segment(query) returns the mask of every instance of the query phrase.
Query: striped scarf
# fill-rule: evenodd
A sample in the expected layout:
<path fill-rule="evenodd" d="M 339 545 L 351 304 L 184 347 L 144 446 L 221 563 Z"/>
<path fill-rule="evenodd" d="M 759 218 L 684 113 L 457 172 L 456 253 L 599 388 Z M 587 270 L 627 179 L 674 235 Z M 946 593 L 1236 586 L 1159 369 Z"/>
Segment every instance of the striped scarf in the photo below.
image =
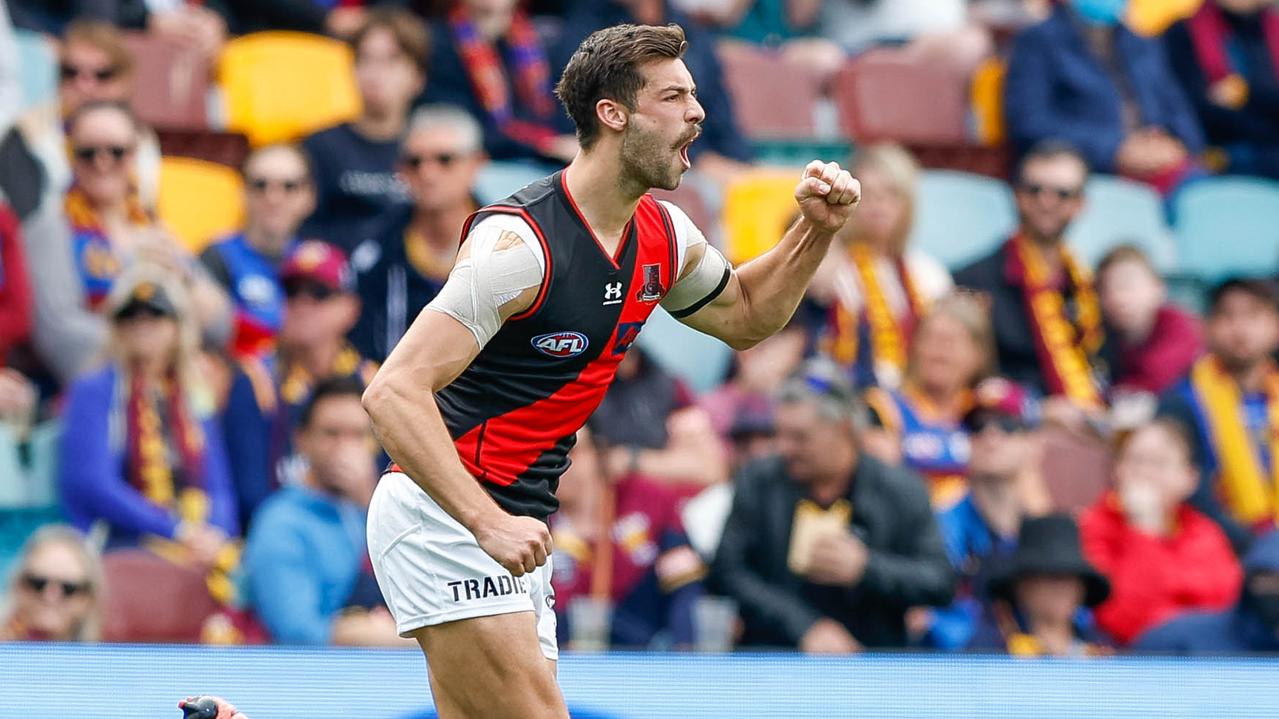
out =
<path fill-rule="evenodd" d="M 894 258 L 893 265 L 896 276 L 907 296 L 908 304 L 905 316 L 899 317 L 894 313 L 881 284 L 877 267 L 877 256 L 870 248 L 860 243 L 854 243 L 849 250 L 854 279 L 862 294 L 862 311 L 854 314 L 845 301 L 837 301 L 832 309 L 830 333 L 827 339 L 827 351 L 835 361 L 847 365 L 855 362 L 859 353 L 859 329 L 863 321 L 869 325 L 871 350 L 877 373 L 884 366 L 899 378 L 906 367 L 908 345 L 916 323 L 927 311 L 927 302 L 919 292 L 903 258 Z"/>
<path fill-rule="evenodd" d="M 93 310 L 100 308 L 122 267 L 121 255 L 102 225 L 101 219 L 86 194 L 77 185 L 73 185 L 64 196 L 64 211 L 71 229 L 73 252 L 81 279 L 85 305 Z M 141 203 L 136 189 L 131 189 L 126 204 L 126 215 L 129 222 L 135 225 L 148 225 L 151 220 Z"/>

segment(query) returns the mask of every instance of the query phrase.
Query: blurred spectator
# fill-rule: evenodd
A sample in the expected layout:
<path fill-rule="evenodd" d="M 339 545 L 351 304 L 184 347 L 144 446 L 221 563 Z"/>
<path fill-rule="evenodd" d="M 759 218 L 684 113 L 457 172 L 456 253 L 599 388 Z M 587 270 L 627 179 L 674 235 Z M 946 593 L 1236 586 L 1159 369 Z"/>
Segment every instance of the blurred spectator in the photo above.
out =
<path fill-rule="evenodd" d="M 231 296 L 235 304 L 235 327 L 232 348 L 236 356 L 257 354 L 271 349 L 282 324 L 285 304 L 278 273 L 285 256 L 296 243 L 298 226 L 315 207 L 315 196 L 306 155 L 293 145 L 274 145 L 254 150 L 242 166 L 245 185 L 245 225 L 241 232 L 211 245 L 202 253 L 200 260 L 209 273 Z"/>
<path fill-rule="evenodd" d="M 190 301 L 180 285 L 161 267 L 140 263 L 119 278 L 105 304 L 112 323 L 107 365 L 79 379 L 68 389 L 59 467 L 61 501 L 69 519 L 84 531 L 101 522 L 107 527 L 107 547 L 136 545 L 156 537 L 179 542 L 196 565 L 210 568 L 222 563 L 225 544 L 238 534 L 239 526 L 221 431 L 207 407 L 209 403 L 196 362 L 198 331 L 190 311 Z"/>
<path fill-rule="evenodd" d="M 570 161 L 579 150 L 575 135 L 565 131 L 558 102 L 552 91 L 554 83 L 545 47 L 528 16 L 513 0 L 458 0 L 446 17 L 433 22 L 431 70 L 433 78 L 422 98 L 424 102 L 456 105 L 483 122 L 484 149 L 493 160 L 540 159 L 562 164 Z"/>
<path fill-rule="evenodd" d="M 552 53 L 554 71 L 552 76 L 558 78 L 572 55 L 587 36 L 600 28 L 626 23 L 657 25 L 674 23 L 683 27 L 689 45 L 682 59 L 697 85 L 697 97 L 706 114 L 700 139 L 688 150 L 695 170 L 722 184 L 729 182 L 752 160 L 752 150 L 737 125 L 732 102 L 723 82 L 721 66 L 715 53 L 716 38 L 664 0 L 572 0 L 560 37 Z"/>
<path fill-rule="evenodd" d="M 223 421 L 241 515 L 247 526 L 260 503 L 281 484 L 299 481 L 303 471 L 293 453 L 292 439 L 304 406 L 317 382 L 332 377 L 353 377 L 366 384 L 376 371 L 377 364 L 364 359 L 344 338 L 361 312 L 345 256 L 338 249 L 315 239 L 300 242 L 282 265 L 280 276 L 286 298 L 285 314 L 275 353 L 243 359 L 232 384 Z"/>
<path fill-rule="evenodd" d="M 971 451 L 967 476 L 969 493 L 954 506 L 939 515 L 938 522 L 949 557 L 959 578 L 955 602 L 947 608 L 934 610 L 929 618 L 923 643 L 934 648 L 953 650 L 966 648 L 982 625 L 994 617 L 987 584 L 993 570 L 1009 559 L 1016 547 L 1018 531 L 1027 514 L 1027 507 L 1019 486 L 1027 466 L 1035 461 L 1032 418 L 1028 414 L 1025 395 L 1004 379 L 991 379 L 987 391 L 978 390 L 978 403 L 964 419 L 965 428 L 971 437 Z"/>
<path fill-rule="evenodd" d="M 1074 520 L 1067 514 L 1054 514 L 1042 517 L 1024 519 L 1018 534 L 1017 547 L 1006 563 L 995 571 L 988 583 L 988 590 L 993 601 L 994 624 L 986 627 L 974 644 L 974 648 L 1004 651 L 1013 656 L 1034 657 L 1085 657 L 1111 653 L 1096 638 L 1090 628 L 1091 618 L 1085 608 L 1096 607 L 1110 595 L 1110 584 L 1085 558 L 1080 548 L 1079 532 Z"/>
<path fill-rule="evenodd" d="M 25 543 L 17 559 L 16 568 L 7 595 L 0 604 L 0 641 L 54 641 L 95 642 L 100 639 L 103 584 L 101 559 L 78 531 L 64 525 L 50 525 L 37 530 Z"/>
<path fill-rule="evenodd" d="M 1165 43 L 1172 68 L 1198 113 L 1208 142 L 1215 150 L 1208 155 L 1213 169 L 1234 174 L 1257 174 L 1279 179 L 1279 10 L 1271 0 L 1206 0 L 1195 15 L 1174 25 L 1165 36 Z"/>
<path fill-rule="evenodd" d="M 1279 431 L 1274 418 L 1279 416 L 1279 371 L 1271 357 L 1279 347 L 1279 294 L 1268 280 L 1233 278 L 1223 282 L 1211 291 L 1205 327 L 1208 354 L 1196 362 L 1189 374 L 1164 396 L 1158 413 L 1181 422 L 1195 438 L 1194 458 L 1203 474 L 1194 500 L 1195 506 L 1222 525 L 1238 552 L 1247 546 L 1252 534 L 1273 530 L 1279 510 L 1274 493 L 1275 460 L 1279 459 Z"/>
<path fill-rule="evenodd" d="M 1138 392 L 1161 394 L 1188 371 L 1203 349 L 1201 329 L 1195 316 L 1168 301 L 1167 290 L 1162 277 L 1142 251 L 1126 244 L 1111 251 L 1098 263 L 1097 286 L 1105 327 L 1106 340 L 1101 352 L 1110 370 L 1113 393 Z"/>
<path fill-rule="evenodd" d="M 657 642 L 686 647 L 693 645 L 693 605 L 703 592 L 701 580 L 707 569 L 689 545 L 677 509 L 677 498 L 668 488 L 637 476 L 624 477 L 615 482 L 605 475 L 589 429 L 580 433 L 571 456 L 572 464 L 559 488 L 560 510 L 550 518 L 555 545 L 553 583 L 559 616 L 557 630 L 562 645 L 572 634 L 570 606 L 577 597 L 604 596 L 612 603 L 610 646 L 644 648 Z"/>
<path fill-rule="evenodd" d="M 839 69 L 845 58 L 844 50 L 835 42 L 816 36 L 821 29 L 819 21 L 822 4 L 821 0 L 674 0 L 674 4 L 689 15 L 723 30 L 725 37 L 721 42 L 739 41 L 778 49 L 783 60 L 789 64 L 806 67 L 821 78 L 828 78 Z"/>
<path fill-rule="evenodd" d="M 1096 609 L 1097 624 L 1121 645 L 1127 645 L 1146 630 L 1185 610 L 1214 610 L 1228 607 L 1237 599 L 1242 573 L 1229 541 L 1217 525 L 1186 503 L 1198 484 L 1198 474 L 1192 460 L 1190 439 L 1184 426 L 1165 418 L 1142 425 L 1124 437 L 1118 449 L 1113 471 L 1115 487 L 1079 518 L 1084 551 L 1092 563 L 1110 580 L 1112 591 L 1109 599 Z"/>
<path fill-rule="evenodd" d="M 862 182 L 862 202 L 855 217 L 843 229 L 811 291 L 814 300 L 832 305 L 829 333 L 824 343 L 826 352 L 840 364 L 855 369 L 858 385 L 880 385 L 894 390 L 901 382 L 914 326 L 929 304 L 952 289 L 951 276 L 940 263 L 919 251 L 907 247 L 914 219 L 914 208 L 919 167 L 907 150 L 895 144 L 877 144 L 861 151 L 852 159 L 850 171 Z"/>
<path fill-rule="evenodd" d="M 855 397 L 834 365 L 812 362 L 781 388 L 776 419 L 780 456 L 751 464 L 738 475 L 733 505 L 713 566 L 714 581 L 741 607 L 744 646 L 785 646 L 811 653 L 848 653 L 868 649 L 906 646 L 905 612 L 911 606 L 944 605 L 953 599 L 954 578 L 923 486 L 917 476 L 860 454 L 856 446 L 859 416 Z"/>
<path fill-rule="evenodd" d="M 693 393 L 681 380 L 668 373 L 643 348 L 635 347 L 620 361 L 614 380 L 596 411 L 592 422 L 605 476 L 613 482 L 636 475 L 667 485 L 678 485 L 691 492 L 727 480 L 727 460 L 706 412 L 696 405 Z"/>
<path fill-rule="evenodd" d="M 773 453 L 773 413 L 776 392 L 786 378 L 793 374 L 803 360 L 808 341 L 806 328 L 797 314 L 782 330 L 753 347 L 736 353 L 729 376 L 723 384 L 701 397 L 697 402 L 708 414 L 712 426 L 730 452 L 730 467 L 734 472 L 747 462 Z"/>
<path fill-rule="evenodd" d="M 309 157 L 317 194 L 316 212 L 305 223 L 303 235 L 325 239 L 349 253 L 360 239 L 360 226 L 396 204 L 409 202 L 408 192 L 396 175 L 396 164 L 411 104 L 425 86 L 429 37 L 420 20 L 405 10 L 378 8 L 369 12 L 367 20 L 349 40 L 355 55 L 355 71 L 362 109 L 358 119 L 326 129 L 303 140 L 303 147 Z"/>
<path fill-rule="evenodd" d="M 932 505 L 940 510 L 953 505 L 964 493 L 970 441 L 961 423 L 974 401 L 972 390 L 991 372 L 994 358 L 993 331 L 983 303 L 972 294 L 955 294 L 938 300 L 918 324 L 901 388 L 893 391 L 872 387 L 864 395 L 871 412 L 871 426 L 863 434 L 863 449 L 888 465 L 901 465 L 926 477 Z"/>
<path fill-rule="evenodd" d="M 263 504 L 250 530 L 243 560 L 250 604 L 276 643 L 299 645 L 405 646 L 385 605 L 344 610 L 355 603 L 350 600 L 367 574 L 362 568 L 369 565 L 365 535 L 367 508 L 377 479 L 373 461 L 377 452 L 371 424 L 360 403 L 364 384 L 353 377 L 338 377 L 320 381 L 300 412 L 295 444 L 307 467 L 303 482 L 280 490 Z"/>
<path fill-rule="evenodd" d="M 221 47 L 227 33 L 225 0 L 115 0 L 108 2 L 97 0 L 9 0 L 15 26 L 57 36 L 77 20 L 93 20 L 131 30 L 145 30 L 154 36 L 165 38 L 198 50 L 211 59 Z"/>
<path fill-rule="evenodd" d="M 27 223 L 37 208 L 49 198 L 60 198 L 71 181 L 71 167 L 65 130 L 69 118 L 84 104 L 94 102 L 128 103 L 134 90 L 133 60 L 120 31 L 110 24 L 97 21 L 79 20 L 68 25 L 59 48 L 58 102 L 34 107 L 21 116 L 0 145 L 7 149 L 0 156 L 0 187 L 22 221 Z M 144 207 L 152 206 L 157 185 L 160 151 L 153 133 L 137 128 L 140 134 L 135 152 L 131 153 L 131 168 Z"/>
<path fill-rule="evenodd" d="M 1150 183 L 1166 193 L 1192 173 L 1196 156 L 1203 148 L 1203 137 L 1195 112 L 1172 74 L 1158 40 L 1138 36 L 1121 23 L 1129 0 L 1070 0 L 1058 3 L 1048 19 L 1021 32 L 1014 41 L 1006 83 L 1005 110 L 1011 141 L 1021 154 L 1047 139 L 1067 140 L 1079 149 L 1094 171 L 1120 174 Z"/>
<path fill-rule="evenodd" d="M 212 339 L 225 334 L 224 324 L 228 319 L 225 297 L 168 233 L 159 226 L 140 198 L 132 168 L 140 142 L 140 125 L 130 110 L 121 103 L 93 101 L 80 105 L 67 121 L 68 150 L 73 158 L 73 181 L 62 202 L 62 217 L 51 223 L 27 223 L 27 254 L 36 308 L 35 343 L 41 357 L 64 384 L 74 378 L 101 349 L 108 329 L 99 312 L 111 287 L 122 270 L 140 260 L 153 262 L 184 278 L 192 297 L 191 317 Z"/>
<path fill-rule="evenodd" d="M 1241 599 L 1233 608 L 1218 612 L 1190 612 L 1151 630 L 1138 639 L 1133 648 L 1138 651 L 1169 654 L 1206 655 L 1265 653 L 1279 653 L 1279 530 L 1257 540 L 1244 559 L 1243 566 L 1245 577 Z"/>
<path fill-rule="evenodd" d="M 470 190 L 485 160 L 481 146 L 481 130 L 477 121 L 460 109 L 448 106 L 427 106 L 415 112 L 401 150 L 399 164 L 401 178 L 413 198 L 413 206 L 394 206 L 370 224 L 364 234 L 366 238 L 351 255 L 362 308 L 360 320 L 351 331 L 350 340 L 364 356 L 382 362 L 422 309 L 439 292 L 453 266 L 458 251 L 463 223 L 479 207 Z"/>
<path fill-rule="evenodd" d="M 289 30 L 319 34 L 326 34 L 345 39 L 356 32 L 369 15 L 369 6 L 384 4 L 404 5 L 400 0 L 222 0 L 230 7 L 233 33 L 240 34 L 271 30 Z"/>
<path fill-rule="evenodd" d="M 955 281 L 960 286 L 984 293 L 989 297 L 1000 374 L 1045 396 L 1065 398 L 1045 405 L 1046 417 L 1077 426 L 1081 423 L 1080 412 L 1100 409 L 1103 393 L 1095 371 L 1095 355 L 1104 340 L 1101 312 L 1090 272 L 1064 243 L 1065 230 L 1083 208 L 1083 193 L 1089 170 L 1082 157 L 1067 145 L 1051 142 L 1033 148 L 1022 160 L 1014 193 L 1020 222 L 1014 236 L 989 255 L 956 272 Z"/>
<path fill-rule="evenodd" d="M 926 34 L 952 33 L 961 29 L 966 21 L 966 0 L 831 0 L 825 3 L 821 21 L 822 33 L 854 54 L 876 44 L 901 44 Z"/>
<path fill-rule="evenodd" d="M 30 337 L 33 319 L 32 295 L 21 234 L 17 219 L 9 208 L 0 201 L 0 368 L 7 365 L 11 349 L 28 341 Z"/>

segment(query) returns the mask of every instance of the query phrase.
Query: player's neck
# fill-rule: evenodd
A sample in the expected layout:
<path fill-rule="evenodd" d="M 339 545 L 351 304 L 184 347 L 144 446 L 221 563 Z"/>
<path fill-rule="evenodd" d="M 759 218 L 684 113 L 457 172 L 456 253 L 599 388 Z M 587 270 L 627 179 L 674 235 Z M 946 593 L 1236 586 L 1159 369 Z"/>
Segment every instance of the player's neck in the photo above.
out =
<path fill-rule="evenodd" d="M 622 177 L 615 154 L 601 151 L 592 153 L 579 153 L 565 171 L 565 181 L 568 191 L 584 218 L 599 240 L 614 249 L 622 237 L 622 233 L 634 214 L 640 199 L 650 188 L 634 186 L 630 188 L 628 181 Z"/>

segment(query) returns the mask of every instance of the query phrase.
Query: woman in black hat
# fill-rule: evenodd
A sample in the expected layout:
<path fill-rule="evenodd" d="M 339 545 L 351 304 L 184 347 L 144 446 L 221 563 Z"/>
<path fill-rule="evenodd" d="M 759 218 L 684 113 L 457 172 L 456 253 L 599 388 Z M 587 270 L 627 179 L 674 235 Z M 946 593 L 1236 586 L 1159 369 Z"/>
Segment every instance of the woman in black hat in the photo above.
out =
<path fill-rule="evenodd" d="M 993 603 L 993 616 L 974 644 L 975 648 L 1006 652 L 1015 656 L 1091 656 L 1110 653 L 1108 649 L 1093 639 L 1091 615 L 1080 609 L 1096 607 L 1110 595 L 1109 581 L 1088 563 L 1082 552 L 1078 529 L 1073 519 L 1064 513 L 1025 519 L 1019 532 L 1018 547 L 1008 561 L 992 574 L 988 587 Z"/>

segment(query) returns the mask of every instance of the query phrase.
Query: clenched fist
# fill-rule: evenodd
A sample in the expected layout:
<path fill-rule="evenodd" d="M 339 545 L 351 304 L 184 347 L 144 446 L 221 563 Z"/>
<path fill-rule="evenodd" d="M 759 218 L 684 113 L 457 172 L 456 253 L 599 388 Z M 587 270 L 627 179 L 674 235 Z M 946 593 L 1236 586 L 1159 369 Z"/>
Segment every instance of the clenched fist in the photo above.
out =
<path fill-rule="evenodd" d="M 515 577 L 533 572 L 536 568 L 545 564 L 552 551 L 551 533 L 545 523 L 533 518 L 501 514 L 472 530 L 481 548 Z"/>
<path fill-rule="evenodd" d="M 794 194 L 804 219 L 821 229 L 833 233 L 839 231 L 850 217 L 861 198 L 860 182 L 835 162 L 825 163 L 815 160 L 807 165 Z"/>

